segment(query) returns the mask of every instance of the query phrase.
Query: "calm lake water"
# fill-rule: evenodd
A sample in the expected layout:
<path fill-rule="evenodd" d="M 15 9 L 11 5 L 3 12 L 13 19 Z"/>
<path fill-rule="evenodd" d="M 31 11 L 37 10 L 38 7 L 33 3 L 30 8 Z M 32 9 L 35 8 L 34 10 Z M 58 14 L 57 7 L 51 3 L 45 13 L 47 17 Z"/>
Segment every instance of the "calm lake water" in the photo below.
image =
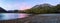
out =
<path fill-rule="evenodd" d="M 0 20 L 8 20 L 12 19 L 23 18 L 28 17 L 28 14 L 22 13 L 0 13 Z"/>
<path fill-rule="evenodd" d="M 35 16 L 31 18 L 32 23 L 58 23 L 56 22 L 60 23 L 60 14 L 37 14 L 39 15 L 35 15 Z M 27 16 L 31 14 L 19 13 L 0 13 L 0 20 L 9 20 L 13 19 L 22 18 L 29 17 Z"/>

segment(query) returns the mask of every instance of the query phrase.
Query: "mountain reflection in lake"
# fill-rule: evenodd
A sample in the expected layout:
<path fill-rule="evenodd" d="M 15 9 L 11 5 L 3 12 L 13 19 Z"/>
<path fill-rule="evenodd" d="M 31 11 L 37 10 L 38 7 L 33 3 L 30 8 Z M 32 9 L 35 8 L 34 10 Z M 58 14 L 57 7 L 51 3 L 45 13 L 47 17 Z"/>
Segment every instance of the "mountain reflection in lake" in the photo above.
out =
<path fill-rule="evenodd" d="M 15 19 L 20 18 L 24 18 L 28 15 L 27 14 L 17 13 L 16 13 L 0 13 L 0 20 L 6 20 Z"/>

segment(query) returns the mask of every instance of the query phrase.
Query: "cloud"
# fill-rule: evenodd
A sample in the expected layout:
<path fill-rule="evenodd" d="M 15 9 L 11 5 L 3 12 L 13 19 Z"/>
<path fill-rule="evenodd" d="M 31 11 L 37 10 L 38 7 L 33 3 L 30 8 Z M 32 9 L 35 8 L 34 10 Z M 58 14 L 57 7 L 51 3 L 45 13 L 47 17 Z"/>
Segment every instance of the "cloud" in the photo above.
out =
<path fill-rule="evenodd" d="M 31 5 L 27 3 L 23 2 L 19 3 L 13 3 L 15 4 L 9 3 L 5 3 L 1 5 L 4 9 L 9 10 L 17 10 L 15 9 L 19 10 L 23 10 L 31 8 Z"/>
<path fill-rule="evenodd" d="M 19 10 L 23 10 L 28 9 L 32 7 L 31 4 L 30 4 L 26 2 L 13 2 L 9 1 L 8 3 L 3 0 L 0 0 L 0 6 L 7 10 L 17 10 L 15 9 Z"/>
<path fill-rule="evenodd" d="M 16 6 L 19 8 L 17 9 L 23 10 L 31 8 L 31 5 L 25 2 L 20 3 L 16 4 Z"/>

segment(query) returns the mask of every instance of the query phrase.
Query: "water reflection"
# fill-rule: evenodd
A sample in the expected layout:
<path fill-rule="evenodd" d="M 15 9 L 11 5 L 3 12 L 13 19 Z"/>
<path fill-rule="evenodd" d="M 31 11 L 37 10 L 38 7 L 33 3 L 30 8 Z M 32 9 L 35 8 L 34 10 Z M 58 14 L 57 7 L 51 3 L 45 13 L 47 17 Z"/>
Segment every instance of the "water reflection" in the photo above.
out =
<path fill-rule="evenodd" d="M 0 13 L 0 20 L 8 20 L 12 19 L 23 18 L 27 17 L 28 14 L 18 13 Z"/>
<path fill-rule="evenodd" d="M 21 13 L 20 13 L 18 17 L 19 18 L 23 18 L 28 17 L 29 14 Z"/>

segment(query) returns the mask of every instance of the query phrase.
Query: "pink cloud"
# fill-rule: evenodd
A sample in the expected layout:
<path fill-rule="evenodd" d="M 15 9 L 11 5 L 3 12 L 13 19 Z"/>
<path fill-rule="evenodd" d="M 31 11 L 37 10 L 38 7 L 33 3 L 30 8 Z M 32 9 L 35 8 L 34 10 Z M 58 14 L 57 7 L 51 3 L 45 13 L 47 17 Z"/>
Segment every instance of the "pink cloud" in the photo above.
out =
<path fill-rule="evenodd" d="M 25 2 L 22 2 L 18 3 L 12 3 L 14 4 L 8 3 L 0 5 L 5 9 L 8 10 L 14 10 L 18 9 L 19 10 L 23 10 L 28 9 L 32 7 L 31 4 Z"/>
<path fill-rule="evenodd" d="M 31 8 L 31 5 L 27 3 L 23 2 L 24 3 L 19 3 L 15 5 L 21 10 L 23 10 Z"/>

